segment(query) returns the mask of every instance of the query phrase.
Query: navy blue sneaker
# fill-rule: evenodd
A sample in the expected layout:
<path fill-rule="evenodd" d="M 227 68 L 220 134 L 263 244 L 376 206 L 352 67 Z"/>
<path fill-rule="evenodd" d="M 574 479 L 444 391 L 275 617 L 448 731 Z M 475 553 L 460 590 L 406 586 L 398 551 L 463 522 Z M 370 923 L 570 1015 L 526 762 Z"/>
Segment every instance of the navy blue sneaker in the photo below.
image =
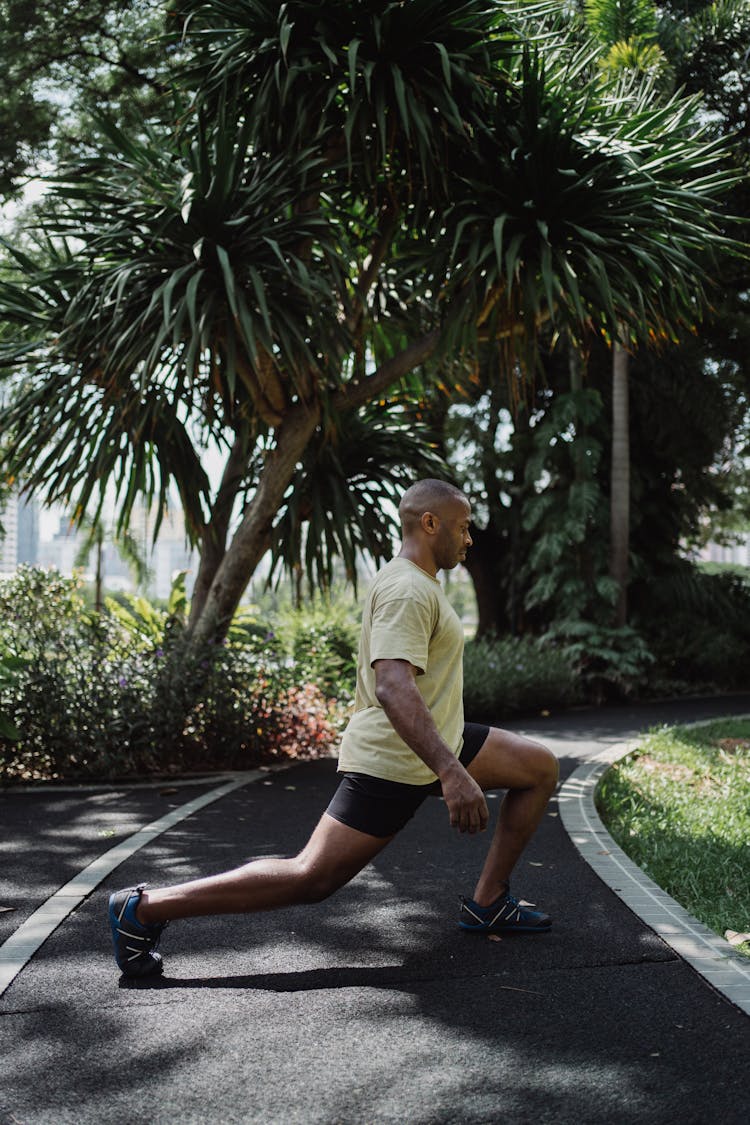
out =
<path fill-rule="evenodd" d="M 546 932 L 550 930 L 552 921 L 550 916 L 542 912 L 536 911 L 520 904 L 517 898 L 511 894 L 509 889 L 488 907 L 479 906 L 473 899 L 460 898 L 461 906 L 459 922 L 460 927 L 469 931 L 481 933 L 534 932 Z"/>
<path fill-rule="evenodd" d="M 112 893 L 109 900 L 109 918 L 116 962 L 122 973 L 130 977 L 141 977 L 163 973 L 162 956 L 156 951 L 162 931 L 167 923 L 144 925 L 137 921 L 135 912 L 146 883 Z"/>

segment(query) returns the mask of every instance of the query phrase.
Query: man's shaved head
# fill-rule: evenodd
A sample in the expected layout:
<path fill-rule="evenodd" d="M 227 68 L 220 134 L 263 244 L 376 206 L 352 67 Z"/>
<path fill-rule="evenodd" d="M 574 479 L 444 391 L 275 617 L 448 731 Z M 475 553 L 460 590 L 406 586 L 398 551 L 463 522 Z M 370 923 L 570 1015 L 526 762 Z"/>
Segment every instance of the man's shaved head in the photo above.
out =
<path fill-rule="evenodd" d="M 415 483 L 404 492 L 399 507 L 399 514 L 403 531 L 408 534 L 420 521 L 422 516 L 427 512 L 438 514 L 447 502 L 461 500 L 468 506 L 468 500 L 460 489 L 448 482 L 436 479 L 426 478 Z"/>

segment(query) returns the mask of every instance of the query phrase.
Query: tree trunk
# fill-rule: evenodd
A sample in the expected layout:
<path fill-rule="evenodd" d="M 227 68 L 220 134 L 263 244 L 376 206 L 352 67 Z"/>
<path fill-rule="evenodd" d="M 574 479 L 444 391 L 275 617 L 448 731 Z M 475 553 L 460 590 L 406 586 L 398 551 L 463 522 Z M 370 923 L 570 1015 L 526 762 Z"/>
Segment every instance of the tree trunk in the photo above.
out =
<path fill-rule="evenodd" d="M 215 574 L 200 614 L 191 624 L 190 639 L 192 651 L 197 652 L 206 645 L 219 642 L 224 637 L 249 580 L 269 545 L 271 529 L 289 483 L 320 418 L 320 407 L 296 406 L 288 415 L 277 431 L 276 447 L 268 453 L 255 493 L 229 546 Z"/>
<path fill-rule="evenodd" d="M 492 529 L 472 528 L 473 545 L 469 551 L 464 565 L 472 580 L 477 604 L 478 619 L 476 633 L 477 637 L 502 630 L 503 607 L 501 597 L 501 588 L 496 569 L 500 554 L 498 540 Z"/>
<path fill-rule="evenodd" d="M 520 573 L 524 562 L 523 551 L 523 518 L 525 501 L 527 492 L 526 469 L 533 442 L 530 425 L 530 414 L 526 403 L 520 402 L 515 414 L 512 440 L 513 456 L 513 482 L 508 488 L 511 498 L 511 509 L 509 515 L 509 536 L 507 564 L 509 573 L 508 592 L 508 613 L 511 636 L 520 636 L 524 630 L 524 604 Z"/>
<path fill-rule="evenodd" d="M 210 517 L 202 538 L 199 568 L 191 598 L 189 628 L 191 629 L 202 614 L 207 598 L 218 569 L 226 554 L 228 530 L 235 501 L 246 470 L 247 454 L 247 433 L 241 430 L 237 433 L 228 457 Z"/>
<path fill-rule="evenodd" d="M 610 573 L 619 588 L 616 610 L 616 624 L 623 627 L 627 622 L 627 594 L 629 562 L 630 478 L 628 379 L 629 356 L 626 350 L 619 342 L 615 342 L 613 350 L 612 448 L 611 463 L 611 502 Z"/>
<path fill-rule="evenodd" d="M 103 536 L 100 530 L 97 533 L 95 549 L 96 564 L 95 577 L 95 612 L 101 613 L 103 609 Z"/>
<path fill-rule="evenodd" d="M 191 613 L 189 629 L 190 647 L 194 653 L 223 639 L 249 581 L 271 542 L 271 529 L 295 470 L 320 420 L 320 404 L 297 403 L 276 428 L 276 445 L 268 454 L 253 497 L 228 548 L 222 550 L 221 536 L 214 527 L 212 537 L 204 540 L 198 579 L 198 605 Z M 343 413 L 355 410 L 385 390 L 432 355 L 439 341 L 439 329 L 434 329 L 385 362 L 374 372 L 359 383 L 351 384 L 334 393 L 330 400 L 330 409 Z M 224 472 L 229 497 L 232 474 L 229 464 Z M 228 521 L 231 506 L 225 512 Z"/>
<path fill-rule="evenodd" d="M 596 575 L 591 540 L 591 521 L 587 521 L 586 537 L 576 547 L 579 574 L 588 593 L 588 602 L 586 609 L 587 613 L 595 599 L 595 583 Z M 578 404 L 576 402 L 575 427 L 575 440 L 573 446 L 574 482 L 579 486 L 591 478 L 591 471 L 587 466 L 583 445 L 587 433 L 585 425 L 580 420 Z M 583 390 L 584 358 L 573 339 L 568 337 L 568 353 L 570 384 L 571 392 L 576 395 Z"/>

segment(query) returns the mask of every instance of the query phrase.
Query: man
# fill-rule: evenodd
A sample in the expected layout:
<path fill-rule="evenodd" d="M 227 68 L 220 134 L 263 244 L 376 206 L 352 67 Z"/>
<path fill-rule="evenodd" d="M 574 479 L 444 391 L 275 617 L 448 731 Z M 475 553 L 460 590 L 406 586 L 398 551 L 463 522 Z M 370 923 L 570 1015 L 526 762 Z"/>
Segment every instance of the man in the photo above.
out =
<path fill-rule="evenodd" d="M 540 820 L 559 775 L 555 757 L 543 747 L 516 734 L 463 722 L 462 691 L 463 630 L 437 579 L 437 572 L 456 567 L 471 546 L 469 502 L 459 489 L 444 481 L 425 479 L 405 491 L 399 509 L 403 535 L 401 552 L 376 575 L 364 609 L 358 663 L 355 711 L 343 736 L 339 759 L 340 785 L 305 847 L 297 857 L 260 859 L 225 873 L 166 888 L 148 889 L 141 885 L 114 893 L 110 899 L 110 918 L 117 965 L 128 976 L 145 976 L 163 971 L 161 957 L 155 950 L 167 921 L 202 915 L 252 912 L 323 900 L 347 883 L 379 853 L 411 817 L 429 792 L 442 792 L 453 828 L 472 834 L 486 830 L 489 817 L 484 790 L 508 789 L 472 899 L 462 899 L 459 925 L 478 933 L 549 930 L 552 920 L 545 914 L 524 907 L 510 894 L 509 881 L 513 867 Z"/>

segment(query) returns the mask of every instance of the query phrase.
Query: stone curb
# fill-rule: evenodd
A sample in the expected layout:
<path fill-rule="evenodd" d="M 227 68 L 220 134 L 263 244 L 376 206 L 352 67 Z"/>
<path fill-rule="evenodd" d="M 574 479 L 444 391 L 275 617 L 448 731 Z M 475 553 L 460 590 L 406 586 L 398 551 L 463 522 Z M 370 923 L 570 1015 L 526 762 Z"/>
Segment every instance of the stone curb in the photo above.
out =
<path fill-rule="evenodd" d="M 600 779 L 613 764 L 634 750 L 645 735 L 610 745 L 580 765 L 561 786 L 558 801 L 563 825 L 578 852 L 600 878 L 628 907 L 709 984 L 744 1013 L 750 1015 L 750 963 L 734 950 L 730 944 L 696 919 L 643 872 L 616 843 L 601 822 L 595 807 L 595 790 Z M 709 724 L 703 723 L 683 724 L 688 729 Z"/>

